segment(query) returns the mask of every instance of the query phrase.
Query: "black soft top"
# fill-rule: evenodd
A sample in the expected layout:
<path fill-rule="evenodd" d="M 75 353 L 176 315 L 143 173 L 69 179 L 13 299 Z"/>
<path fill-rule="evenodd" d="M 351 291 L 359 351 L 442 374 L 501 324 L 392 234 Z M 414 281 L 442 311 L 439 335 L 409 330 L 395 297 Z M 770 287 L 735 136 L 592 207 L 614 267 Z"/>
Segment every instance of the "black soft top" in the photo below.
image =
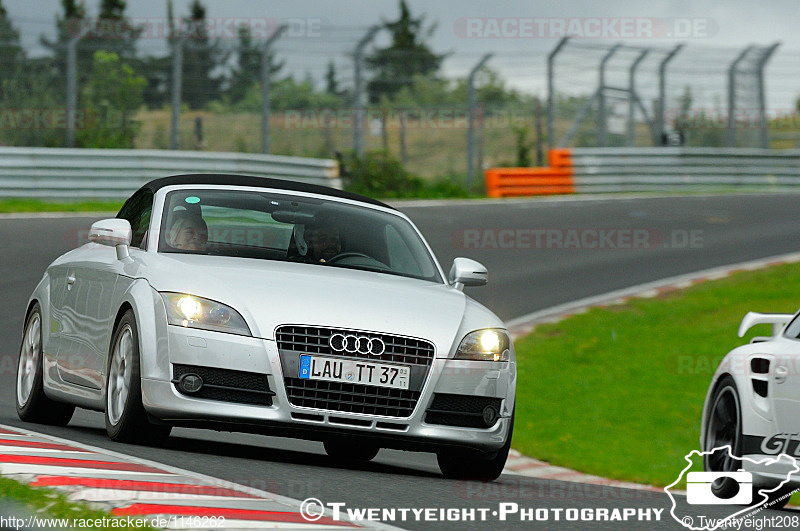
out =
<path fill-rule="evenodd" d="M 232 174 L 185 174 L 156 179 L 145 184 L 141 189 L 149 189 L 155 192 L 161 188 L 174 185 L 225 185 L 255 187 L 260 187 L 291 191 L 310 193 L 348 199 L 392 209 L 394 208 L 380 201 L 361 195 L 324 186 L 281 179 Z"/>

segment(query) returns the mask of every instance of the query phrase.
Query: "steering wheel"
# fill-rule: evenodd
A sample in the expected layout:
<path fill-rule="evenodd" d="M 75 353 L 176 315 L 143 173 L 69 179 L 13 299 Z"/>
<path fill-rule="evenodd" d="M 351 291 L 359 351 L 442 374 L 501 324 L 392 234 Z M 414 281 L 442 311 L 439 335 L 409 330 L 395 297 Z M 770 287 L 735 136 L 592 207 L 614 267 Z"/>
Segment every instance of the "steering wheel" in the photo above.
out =
<path fill-rule="evenodd" d="M 345 252 L 334 256 L 326 262 L 330 264 L 335 264 L 343 260 L 350 258 L 363 258 L 367 260 L 369 264 L 363 264 L 364 267 L 372 267 L 380 269 L 389 270 L 390 267 L 378 260 L 366 254 L 357 252 Z M 363 265 L 361 264 L 351 264 L 354 265 Z"/>
<path fill-rule="evenodd" d="M 339 261 L 343 259 L 354 257 L 359 257 L 366 258 L 370 260 L 374 260 L 373 258 L 365 254 L 357 252 L 346 252 L 335 255 L 326 261 L 329 263 L 334 263 Z"/>

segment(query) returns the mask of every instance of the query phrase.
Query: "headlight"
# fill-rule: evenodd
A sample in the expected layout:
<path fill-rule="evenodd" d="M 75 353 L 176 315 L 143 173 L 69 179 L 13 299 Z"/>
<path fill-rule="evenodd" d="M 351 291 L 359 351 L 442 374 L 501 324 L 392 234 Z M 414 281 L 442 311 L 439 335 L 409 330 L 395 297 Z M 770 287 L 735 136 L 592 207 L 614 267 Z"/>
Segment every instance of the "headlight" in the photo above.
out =
<path fill-rule="evenodd" d="M 455 359 L 463 359 L 485 361 L 509 361 L 510 357 L 510 340 L 508 335 L 504 330 L 496 329 L 485 329 L 475 331 L 468 334 L 462 341 L 455 356 Z"/>
<path fill-rule="evenodd" d="M 185 294 L 164 292 L 160 294 L 166 306 L 168 323 L 172 325 L 250 336 L 251 332 L 241 315 L 237 311 L 230 307 L 217 302 Z"/>

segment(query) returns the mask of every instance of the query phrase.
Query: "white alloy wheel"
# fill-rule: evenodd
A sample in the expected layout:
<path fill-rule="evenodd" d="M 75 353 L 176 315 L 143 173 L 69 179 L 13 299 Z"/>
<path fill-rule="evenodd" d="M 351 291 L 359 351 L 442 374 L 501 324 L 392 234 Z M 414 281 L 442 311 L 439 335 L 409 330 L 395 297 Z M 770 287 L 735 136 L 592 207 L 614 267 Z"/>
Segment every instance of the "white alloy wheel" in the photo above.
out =
<path fill-rule="evenodd" d="M 133 355 L 133 333 L 130 325 L 126 323 L 119 333 L 113 352 L 108 380 L 107 401 L 107 406 L 109 421 L 114 425 L 118 424 L 124 412 L 131 386 Z"/>

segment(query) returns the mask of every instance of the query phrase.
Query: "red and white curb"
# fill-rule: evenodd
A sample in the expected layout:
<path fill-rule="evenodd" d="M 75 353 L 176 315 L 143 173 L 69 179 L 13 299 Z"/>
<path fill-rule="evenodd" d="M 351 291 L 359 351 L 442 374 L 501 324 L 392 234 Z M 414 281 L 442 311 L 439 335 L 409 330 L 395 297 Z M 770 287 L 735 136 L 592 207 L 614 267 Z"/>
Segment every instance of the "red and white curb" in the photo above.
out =
<path fill-rule="evenodd" d="M 512 449 L 509 454 L 504 472 L 514 474 L 546 480 L 573 482 L 596 485 L 607 487 L 641 490 L 663 493 L 663 488 L 640 484 L 609 479 L 586 474 L 562 467 L 552 465 L 543 461 L 525 456 Z"/>
<path fill-rule="evenodd" d="M 291 528 L 295 529 L 352 528 L 365 527 L 385 529 L 395 528 L 369 521 L 360 526 L 354 522 L 334 520 L 329 513 L 311 522 L 301 514 L 301 501 L 145 460 L 16 427 L 0 425 L 0 475 L 37 487 L 50 487 L 65 493 L 70 500 L 83 502 L 108 511 L 114 516 L 144 518 L 151 522 L 162 522 L 157 527 L 168 529 L 197 529 L 197 517 L 206 517 L 208 525 L 201 526 L 207 529 Z"/>
<path fill-rule="evenodd" d="M 592 308 L 623 304 L 634 298 L 651 298 L 713 280 L 724 278 L 739 272 L 756 270 L 774 266 L 800 262 L 800 253 L 791 253 L 744 262 L 664 279 L 619 290 L 557 306 L 536 312 L 508 321 L 507 326 L 514 340 L 530 333 L 540 324 L 558 322 L 571 316 L 585 312 Z M 663 488 L 608 479 L 552 465 L 546 462 L 523 455 L 512 448 L 504 472 L 549 480 L 557 480 L 622 488 L 663 492 Z"/>

